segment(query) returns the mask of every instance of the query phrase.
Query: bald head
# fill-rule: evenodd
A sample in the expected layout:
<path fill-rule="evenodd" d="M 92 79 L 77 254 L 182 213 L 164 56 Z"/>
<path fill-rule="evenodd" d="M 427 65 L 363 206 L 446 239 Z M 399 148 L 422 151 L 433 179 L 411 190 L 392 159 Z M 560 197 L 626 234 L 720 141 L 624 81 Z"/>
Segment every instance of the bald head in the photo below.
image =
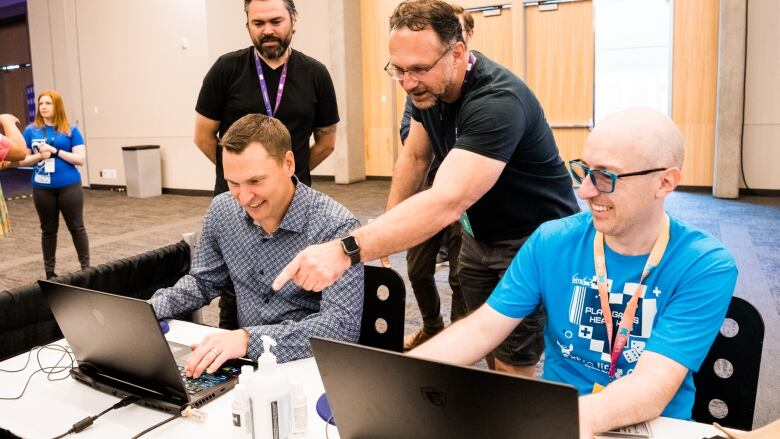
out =
<path fill-rule="evenodd" d="M 684 153 L 682 135 L 673 121 L 667 116 L 655 110 L 647 108 L 636 108 L 614 113 L 606 118 L 591 132 L 587 144 L 597 144 L 611 147 L 608 149 L 618 148 L 621 156 L 631 157 L 631 167 L 644 168 L 657 168 L 682 167 Z"/>

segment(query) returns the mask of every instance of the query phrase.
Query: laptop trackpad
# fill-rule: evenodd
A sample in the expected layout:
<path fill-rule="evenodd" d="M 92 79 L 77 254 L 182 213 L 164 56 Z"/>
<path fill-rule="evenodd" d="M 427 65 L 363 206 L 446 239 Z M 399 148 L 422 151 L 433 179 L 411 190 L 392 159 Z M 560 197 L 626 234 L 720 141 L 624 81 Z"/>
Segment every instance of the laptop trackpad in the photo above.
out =
<path fill-rule="evenodd" d="M 175 359 L 178 364 L 184 364 L 188 363 L 191 357 L 192 351 L 190 347 L 188 346 L 173 342 L 168 342 Z"/>

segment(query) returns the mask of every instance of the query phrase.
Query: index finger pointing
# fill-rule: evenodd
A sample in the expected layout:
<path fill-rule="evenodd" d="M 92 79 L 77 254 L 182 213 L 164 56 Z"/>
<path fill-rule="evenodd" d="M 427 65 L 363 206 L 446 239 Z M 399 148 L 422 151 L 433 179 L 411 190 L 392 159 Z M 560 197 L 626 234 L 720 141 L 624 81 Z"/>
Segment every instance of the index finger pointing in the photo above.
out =
<path fill-rule="evenodd" d="M 280 290 L 286 283 L 292 279 L 299 269 L 299 256 L 296 256 L 281 272 L 274 281 L 272 285 L 272 290 L 276 291 Z"/>

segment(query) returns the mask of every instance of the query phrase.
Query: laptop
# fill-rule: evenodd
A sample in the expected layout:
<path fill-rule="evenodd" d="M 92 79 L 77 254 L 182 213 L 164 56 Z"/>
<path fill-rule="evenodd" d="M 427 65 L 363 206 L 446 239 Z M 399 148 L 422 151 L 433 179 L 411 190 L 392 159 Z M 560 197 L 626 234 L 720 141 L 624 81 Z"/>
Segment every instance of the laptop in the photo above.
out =
<path fill-rule="evenodd" d="M 327 397 L 341 439 L 375 439 L 394 438 L 436 439 L 511 438 L 558 439 L 579 438 L 577 389 L 568 385 L 484 370 L 424 360 L 393 352 L 342 342 L 312 337 L 311 344 Z"/>
<path fill-rule="evenodd" d="M 133 394 L 141 399 L 137 404 L 176 414 L 187 406 L 198 407 L 230 390 L 235 386 L 240 369 L 238 364 L 226 364 L 213 374 L 204 373 L 199 379 L 186 379 L 183 370 L 192 351 L 189 346 L 167 342 L 151 305 L 147 301 L 41 280 L 39 285 L 59 326 L 79 363 L 70 371 L 73 378 L 95 389 L 122 398 Z"/>

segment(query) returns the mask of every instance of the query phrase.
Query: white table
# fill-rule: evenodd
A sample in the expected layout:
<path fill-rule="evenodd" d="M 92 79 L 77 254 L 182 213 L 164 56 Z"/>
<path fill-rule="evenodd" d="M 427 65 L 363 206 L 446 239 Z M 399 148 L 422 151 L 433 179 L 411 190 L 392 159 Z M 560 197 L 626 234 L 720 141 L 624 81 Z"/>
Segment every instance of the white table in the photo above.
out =
<path fill-rule="evenodd" d="M 0 401 L 0 426 L 24 438 L 51 438 L 69 430 L 74 423 L 88 416 L 94 415 L 118 402 L 118 398 L 94 390 L 70 378 L 61 381 L 49 382 L 45 374 L 39 372 L 33 378 L 23 397 L 15 401 Z M 146 434 L 142 438 L 167 438 L 176 437 L 199 438 L 222 438 L 231 437 L 231 412 L 232 394 L 219 397 L 200 408 L 209 415 L 203 423 L 186 417 L 177 419 Z M 129 438 L 170 416 L 158 411 L 133 405 L 104 414 L 90 427 L 78 434 L 66 437 L 77 439 L 100 438 Z M 290 377 L 302 380 L 307 397 L 309 429 L 308 434 L 309 439 L 325 438 L 325 422 L 320 419 L 315 410 L 316 401 L 323 392 L 323 386 L 314 360 L 310 358 L 283 364 L 283 369 Z M 718 435 L 718 431 L 712 426 L 666 418 L 659 418 L 650 423 L 655 439 L 698 439 Z M 200 341 L 205 334 L 221 330 L 186 322 L 172 321 L 170 332 L 165 336 L 171 341 L 186 344 Z M 18 395 L 30 374 L 38 368 L 34 354 L 33 358 L 25 371 L 11 374 L 0 372 L 0 398 Z M 27 358 L 26 353 L 0 363 L 0 369 L 19 369 Z M 47 350 L 41 356 L 44 365 L 53 365 L 61 354 Z M 339 438 L 335 428 L 330 427 L 329 438 Z M 57 344 L 66 345 L 64 339 Z"/>

